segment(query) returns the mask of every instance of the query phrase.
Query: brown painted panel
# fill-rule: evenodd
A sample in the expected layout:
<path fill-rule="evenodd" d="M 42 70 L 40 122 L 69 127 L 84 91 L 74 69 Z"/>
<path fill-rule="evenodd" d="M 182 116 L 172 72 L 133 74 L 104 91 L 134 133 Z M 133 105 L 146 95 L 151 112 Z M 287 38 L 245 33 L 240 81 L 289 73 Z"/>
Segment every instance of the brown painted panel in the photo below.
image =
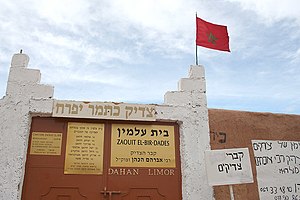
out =
<path fill-rule="evenodd" d="M 51 187 L 48 193 L 44 195 L 42 195 L 41 200 L 55 200 L 53 199 L 62 200 L 70 200 L 74 199 L 79 200 L 84 200 L 88 199 L 84 196 L 80 194 L 78 186 L 77 188 L 63 187 Z"/>
<path fill-rule="evenodd" d="M 108 176 L 108 190 L 117 190 L 121 192 L 121 195 L 114 195 L 113 200 L 126 200 L 128 199 L 133 200 L 145 198 L 156 200 L 164 199 L 169 200 L 178 200 L 182 199 L 181 192 L 181 180 L 179 144 L 179 129 L 177 125 L 173 124 L 167 124 L 175 126 L 175 140 L 176 168 L 171 168 L 139 167 L 133 168 L 129 167 L 125 168 L 119 167 L 109 167 L 107 172 Z M 164 123 L 147 123 L 147 125 L 167 125 Z M 108 149 L 105 149 L 110 152 L 111 147 L 109 142 Z M 144 124 L 142 123 L 133 123 L 136 124 Z M 108 160 L 110 164 L 110 157 Z M 108 140 L 111 140 L 110 136 Z"/>
<path fill-rule="evenodd" d="M 234 190 L 235 200 L 258 200 L 259 198 L 256 176 L 256 172 L 254 156 L 251 140 L 275 140 L 300 141 L 300 115 L 290 115 L 266 113 L 256 113 L 252 112 L 236 111 L 213 109 L 209 109 L 210 144 L 212 149 L 216 149 L 239 148 L 248 147 L 249 149 L 253 173 L 255 182 L 252 184 L 248 184 L 234 185 L 233 190 Z M 230 199 L 229 190 L 229 186 L 215 186 L 214 191 L 216 200 Z"/>
<path fill-rule="evenodd" d="M 63 200 L 99 199 L 122 200 L 134 199 L 143 200 L 161 200 L 178 200 L 182 199 L 181 190 L 181 181 L 179 143 L 179 129 L 177 123 L 115 121 L 103 120 L 74 119 L 60 118 L 51 118 L 35 117 L 32 120 L 27 157 L 24 182 L 22 193 L 22 200 L 33 200 L 37 199 L 48 200 L 52 199 Z M 111 123 L 127 124 L 129 123 L 146 125 L 150 124 L 175 126 L 176 168 L 148 168 L 140 167 L 134 168 L 126 167 L 110 168 L 111 138 Z M 104 150 L 103 175 L 64 174 L 67 133 L 68 122 L 95 123 L 104 123 Z M 36 155 L 30 154 L 31 132 L 62 133 L 62 142 L 61 155 Z"/>
<path fill-rule="evenodd" d="M 65 119 L 53 118 L 33 118 L 31 128 L 31 132 L 63 133 L 61 155 L 30 155 L 30 144 L 28 149 L 24 182 L 22 194 L 22 200 L 49 199 L 68 199 L 72 200 L 81 199 L 100 199 L 101 197 L 99 191 L 91 189 L 91 185 L 96 188 L 101 188 L 105 186 L 102 180 L 102 176 L 90 175 L 64 175 L 64 169 L 65 151 L 67 132 L 67 122 Z M 31 140 L 31 133 L 30 135 L 30 142 Z"/>
<path fill-rule="evenodd" d="M 166 197 L 159 193 L 158 189 L 156 188 L 133 188 L 132 190 L 131 188 L 127 195 L 122 196 L 122 200 L 165 200 L 166 198 Z"/>

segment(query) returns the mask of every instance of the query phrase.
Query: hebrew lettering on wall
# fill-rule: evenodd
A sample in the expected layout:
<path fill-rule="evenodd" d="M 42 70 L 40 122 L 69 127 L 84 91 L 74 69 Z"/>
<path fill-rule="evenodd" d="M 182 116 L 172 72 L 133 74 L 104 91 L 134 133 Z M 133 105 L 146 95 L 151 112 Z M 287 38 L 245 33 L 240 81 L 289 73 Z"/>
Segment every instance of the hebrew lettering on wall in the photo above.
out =
<path fill-rule="evenodd" d="M 261 140 L 252 140 L 252 144 L 254 155 L 257 173 L 257 179 L 258 183 L 259 195 L 261 200 L 295 200 L 300 199 L 300 141 L 283 141 Z"/>
<path fill-rule="evenodd" d="M 234 184 L 251 183 L 253 182 L 253 178 L 248 148 L 239 148 L 235 149 L 229 149 L 215 150 L 205 151 L 206 165 L 209 185 L 215 186 L 216 185 L 227 185 Z"/>
<path fill-rule="evenodd" d="M 54 101 L 52 116 L 55 117 L 61 117 L 82 118 L 86 118 L 109 119 L 113 119 L 132 120 L 155 121 L 155 106 L 146 104 L 127 104 L 123 103 L 103 102 L 91 102 L 69 101 L 58 101 Z"/>
<path fill-rule="evenodd" d="M 214 131 L 210 131 L 210 138 L 211 142 L 214 142 L 222 144 L 226 143 L 227 138 L 227 134 L 225 132 L 219 131 L 221 132 Z"/>

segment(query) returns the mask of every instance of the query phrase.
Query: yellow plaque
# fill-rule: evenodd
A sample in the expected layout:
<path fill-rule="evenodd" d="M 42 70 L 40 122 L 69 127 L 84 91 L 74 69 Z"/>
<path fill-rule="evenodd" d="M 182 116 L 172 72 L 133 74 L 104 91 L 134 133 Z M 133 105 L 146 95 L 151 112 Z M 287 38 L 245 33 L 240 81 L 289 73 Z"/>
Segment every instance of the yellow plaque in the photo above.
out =
<path fill-rule="evenodd" d="M 77 123 L 69 122 L 68 125 L 66 153 L 64 171 L 65 174 L 103 174 L 103 154 L 104 132 L 104 124 L 84 123 Z"/>
<path fill-rule="evenodd" d="M 33 155 L 61 155 L 62 135 L 62 133 L 39 132 L 38 132 L 32 132 L 32 136 L 30 150 L 30 154 Z"/>
<path fill-rule="evenodd" d="M 121 124 L 112 124 L 111 151 L 111 167 L 153 167 L 168 168 L 172 168 L 176 167 L 175 156 L 174 126 L 154 125 L 143 125 Z"/>

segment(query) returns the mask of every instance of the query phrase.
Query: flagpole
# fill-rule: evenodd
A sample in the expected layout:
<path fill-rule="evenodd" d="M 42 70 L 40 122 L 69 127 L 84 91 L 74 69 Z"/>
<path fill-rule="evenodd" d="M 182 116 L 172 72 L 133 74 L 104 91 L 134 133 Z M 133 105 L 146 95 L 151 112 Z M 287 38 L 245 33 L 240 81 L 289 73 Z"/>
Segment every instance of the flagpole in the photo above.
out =
<path fill-rule="evenodd" d="M 195 41 L 196 52 L 195 53 L 195 60 L 197 66 L 198 64 L 198 55 L 197 48 L 198 50 L 197 46 L 197 42 Z M 196 36 L 197 34 L 197 11 L 196 13 Z M 197 39 L 197 36 L 196 37 Z"/>
<path fill-rule="evenodd" d="M 198 56 L 197 53 L 198 55 L 197 50 L 197 43 L 196 45 L 196 65 L 198 65 Z"/>

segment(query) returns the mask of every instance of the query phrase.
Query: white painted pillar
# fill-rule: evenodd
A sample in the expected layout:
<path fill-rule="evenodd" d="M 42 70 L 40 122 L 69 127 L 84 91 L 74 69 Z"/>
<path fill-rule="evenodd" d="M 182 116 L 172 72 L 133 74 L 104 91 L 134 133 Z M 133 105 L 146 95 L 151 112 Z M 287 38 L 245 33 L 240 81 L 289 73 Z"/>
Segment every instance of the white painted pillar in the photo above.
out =
<path fill-rule="evenodd" d="M 51 86 L 39 84 L 41 75 L 39 70 L 31 69 L 27 69 L 29 58 L 26 54 L 15 54 L 12 59 L 8 80 L 6 94 L 0 101 L 0 114 L 1 118 L 0 123 L 0 190 L 0 200 L 16 200 L 21 198 L 21 194 L 24 172 L 31 119 L 31 112 L 39 111 L 40 113 L 47 114 L 51 114 L 52 110 L 52 99 L 54 88 Z"/>
<path fill-rule="evenodd" d="M 161 106 L 157 106 L 157 118 L 162 119 L 178 120 L 180 123 L 180 140 L 181 158 L 182 180 L 182 186 L 183 200 L 208 200 L 213 199 L 213 189 L 208 185 L 205 166 L 204 151 L 210 149 L 209 135 L 208 114 L 206 95 L 206 87 L 204 71 L 204 66 L 190 66 L 189 78 L 182 78 L 179 82 L 178 87 L 178 91 L 167 92 L 165 95 L 165 104 Z"/>

